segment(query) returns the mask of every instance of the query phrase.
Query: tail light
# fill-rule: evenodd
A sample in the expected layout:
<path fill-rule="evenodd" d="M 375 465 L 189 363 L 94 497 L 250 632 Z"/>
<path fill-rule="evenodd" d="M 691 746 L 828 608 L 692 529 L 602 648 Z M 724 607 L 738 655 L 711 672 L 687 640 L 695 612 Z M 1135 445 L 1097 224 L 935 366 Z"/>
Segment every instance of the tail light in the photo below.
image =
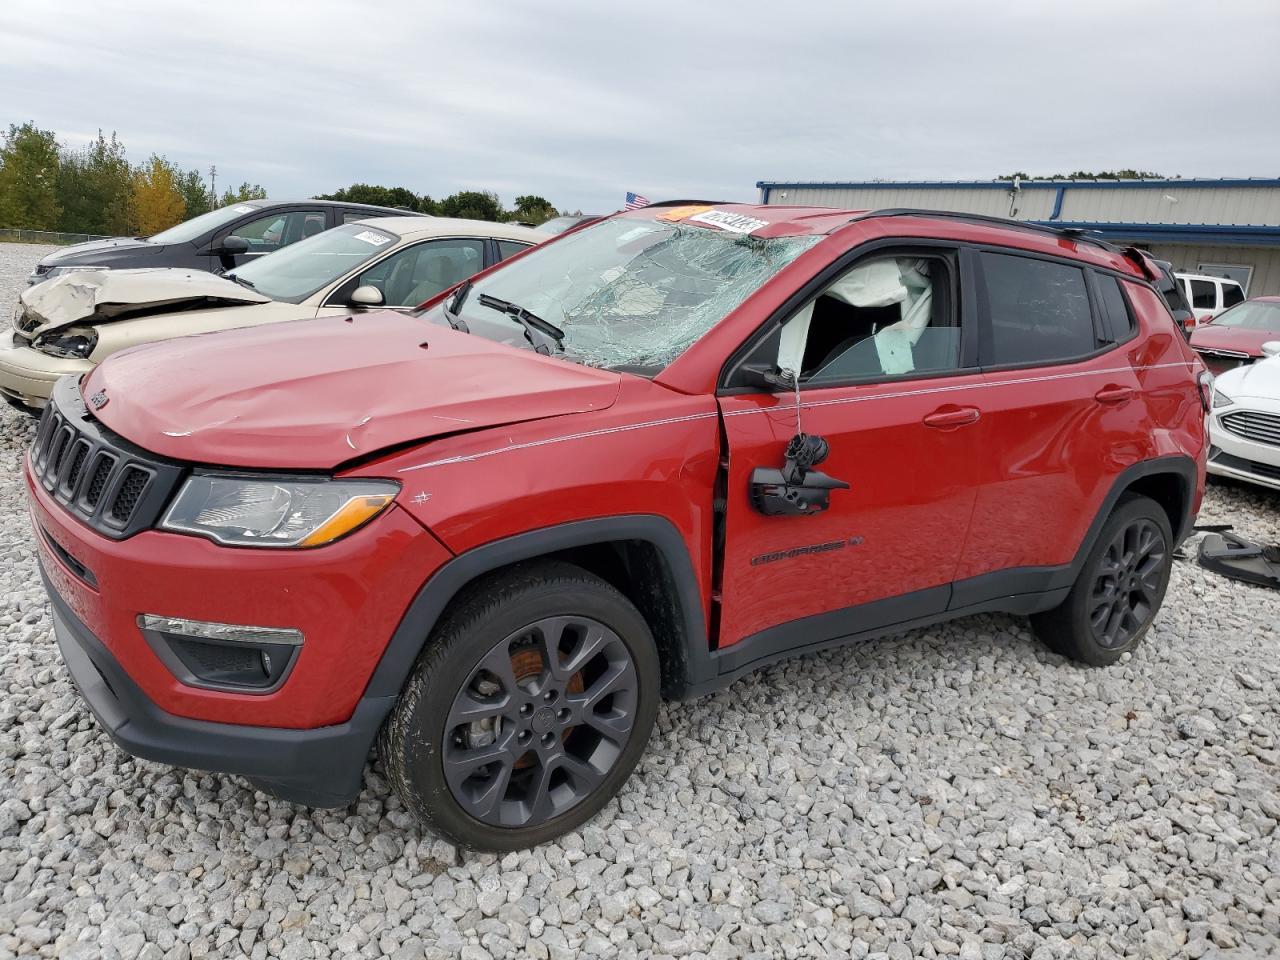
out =
<path fill-rule="evenodd" d="M 1203 408 L 1206 414 L 1210 411 L 1212 402 L 1214 378 L 1213 374 L 1207 370 L 1202 370 L 1198 376 L 1198 384 Z"/>

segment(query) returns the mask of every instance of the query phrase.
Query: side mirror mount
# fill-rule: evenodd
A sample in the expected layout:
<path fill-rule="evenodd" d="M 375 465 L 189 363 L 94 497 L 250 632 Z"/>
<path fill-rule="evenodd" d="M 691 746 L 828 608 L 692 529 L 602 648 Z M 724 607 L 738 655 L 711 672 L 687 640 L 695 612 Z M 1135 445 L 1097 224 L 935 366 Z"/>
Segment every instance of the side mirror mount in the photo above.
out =
<path fill-rule="evenodd" d="M 365 285 L 355 288 L 350 297 L 350 302 L 352 306 L 371 307 L 382 306 L 384 302 L 383 294 L 378 288 L 370 285 Z"/>
<path fill-rule="evenodd" d="M 1264 357 L 1270 358 L 1280 356 L 1280 340 L 1265 341 L 1261 346 L 1261 352 Z"/>
<path fill-rule="evenodd" d="M 243 255 L 249 251 L 249 243 L 247 239 L 233 235 L 229 235 L 216 243 L 214 247 L 214 253 L 223 256 L 230 256 Z"/>
<path fill-rule="evenodd" d="M 748 363 L 739 368 L 744 384 L 763 389 L 769 392 L 774 392 L 795 389 L 795 384 L 785 371 L 779 370 L 776 366 L 765 363 Z"/>

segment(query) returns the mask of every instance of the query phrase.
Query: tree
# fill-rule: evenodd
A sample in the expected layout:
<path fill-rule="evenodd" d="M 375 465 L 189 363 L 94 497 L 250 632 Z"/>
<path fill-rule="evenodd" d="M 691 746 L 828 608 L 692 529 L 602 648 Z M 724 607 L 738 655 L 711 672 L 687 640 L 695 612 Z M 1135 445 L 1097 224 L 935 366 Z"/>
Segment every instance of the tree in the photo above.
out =
<path fill-rule="evenodd" d="M 182 197 L 185 209 L 184 214 L 184 220 L 198 216 L 211 210 L 215 199 L 206 186 L 199 170 L 193 169 L 181 174 L 178 178 L 176 185 L 178 191 Z"/>
<path fill-rule="evenodd" d="M 337 190 L 330 194 L 317 195 L 316 199 L 332 200 L 402 208 L 418 213 L 431 214 L 436 213 L 436 204 L 428 194 L 420 196 L 405 187 L 389 187 L 359 183 Z"/>
<path fill-rule="evenodd" d="M 1069 180 L 1092 180 L 1167 179 L 1164 175 L 1155 172 L 1130 169 L 1097 172 L 1077 171 L 1068 174 L 1056 174 L 1048 176 L 1031 176 L 1024 172 L 1017 172 L 1000 176 L 995 179 L 1005 181 L 1011 181 L 1016 178 L 1025 181 Z"/>
<path fill-rule="evenodd" d="M 535 195 L 523 195 L 515 198 L 514 218 L 524 222 L 539 224 L 559 215 L 558 211 L 545 198 Z"/>
<path fill-rule="evenodd" d="M 58 229 L 61 209 L 58 197 L 59 150 L 54 132 L 38 129 L 32 122 L 20 126 L 11 124 L 0 148 L 0 225 L 17 228 L 52 230 Z"/>
<path fill-rule="evenodd" d="M 132 223 L 139 236 L 147 236 L 157 233 L 184 220 L 186 206 L 182 193 L 178 190 L 179 173 L 174 166 L 161 157 L 153 154 L 147 163 L 136 170 L 133 175 L 131 198 Z"/>
<path fill-rule="evenodd" d="M 125 155 L 125 149 L 114 132 L 108 142 L 100 129 L 97 139 L 79 151 L 63 151 L 59 170 L 58 190 L 62 208 L 59 229 L 69 232 L 80 232 L 102 235 L 121 235 L 129 230 L 130 202 L 132 170 Z"/>
<path fill-rule="evenodd" d="M 499 222 L 505 218 L 499 197 L 494 192 L 462 191 L 439 201 L 439 213 L 443 216 Z"/>
<path fill-rule="evenodd" d="M 234 189 L 228 188 L 222 195 L 220 206 L 227 206 L 235 203 L 259 199 L 266 199 L 268 195 L 266 190 L 260 185 L 251 185 L 247 182 L 243 182 L 239 187 Z"/>

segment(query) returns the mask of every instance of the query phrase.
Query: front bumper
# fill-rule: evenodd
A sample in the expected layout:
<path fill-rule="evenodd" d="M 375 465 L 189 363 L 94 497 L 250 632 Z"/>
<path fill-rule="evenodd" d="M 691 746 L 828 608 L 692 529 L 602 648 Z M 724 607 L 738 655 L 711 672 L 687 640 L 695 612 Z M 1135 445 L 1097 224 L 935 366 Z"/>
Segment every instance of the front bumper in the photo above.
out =
<path fill-rule="evenodd" d="M 65 375 L 79 376 L 93 368 L 95 364 L 88 360 L 67 359 L 50 356 L 27 346 L 15 344 L 12 328 L 0 334 L 0 397 L 33 409 L 41 409 L 46 405 L 55 383 Z"/>
<path fill-rule="evenodd" d="M 1280 444 L 1263 443 L 1248 439 L 1229 430 L 1222 422 L 1222 418 L 1241 411 L 1280 415 L 1280 401 L 1260 398 L 1247 398 L 1243 400 L 1237 398 L 1236 402 L 1228 406 L 1213 409 L 1209 419 L 1211 451 L 1207 466 L 1208 473 L 1245 481 L 1280 491 Z"/>
<path fill-rule="evenodd" d="M 78 618 L 50 580 L 42 560 L 41 572 L 51 603 L 56 640 L 72 680 L 100 725 L 123 750 L 139 758 L 202 770 L 243 775 L 256 786 L 290 802 L 321 807 L 343 806 L 353 801 L 360 789 L 364 764 L 380 725 L 395 702 L 395 697 L 362 697 L 347 722 L 319 728 L 299 730 L 202 721 L 177 716 L 160 709 L 137 685 L 107 647 Z"/>

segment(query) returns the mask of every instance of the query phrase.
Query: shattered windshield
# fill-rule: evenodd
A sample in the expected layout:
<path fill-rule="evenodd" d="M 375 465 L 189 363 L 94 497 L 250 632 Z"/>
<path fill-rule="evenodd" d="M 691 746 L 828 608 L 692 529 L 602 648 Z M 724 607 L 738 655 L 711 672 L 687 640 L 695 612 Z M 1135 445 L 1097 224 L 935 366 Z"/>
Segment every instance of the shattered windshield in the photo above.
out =
<path fill-rule="evenodd" d="M 529 348 L 522 325 L 481 302 L 481 294 L 515 304 L 564 331 L 560 356 L 592 366 L 662 368 L 671 362 L 770 278 L 821 238 L 811 236 L 762 239 L 739 233 L 687 223 L 622 218 L 607 220 L 532 252 L 495 273 L 475 282 L 458 309 L 458 316 L 473 334 Z"/>
<path fill-rule="evenodd" d="M 299 303 L 325 286 L 379 254 L 393 248 L 398 236 L 387 231 L 358 222 L 339 227 L 317 234 L 235 268 L 228 276 L 250 286 L 257 292 L 278 301 Z"/>

